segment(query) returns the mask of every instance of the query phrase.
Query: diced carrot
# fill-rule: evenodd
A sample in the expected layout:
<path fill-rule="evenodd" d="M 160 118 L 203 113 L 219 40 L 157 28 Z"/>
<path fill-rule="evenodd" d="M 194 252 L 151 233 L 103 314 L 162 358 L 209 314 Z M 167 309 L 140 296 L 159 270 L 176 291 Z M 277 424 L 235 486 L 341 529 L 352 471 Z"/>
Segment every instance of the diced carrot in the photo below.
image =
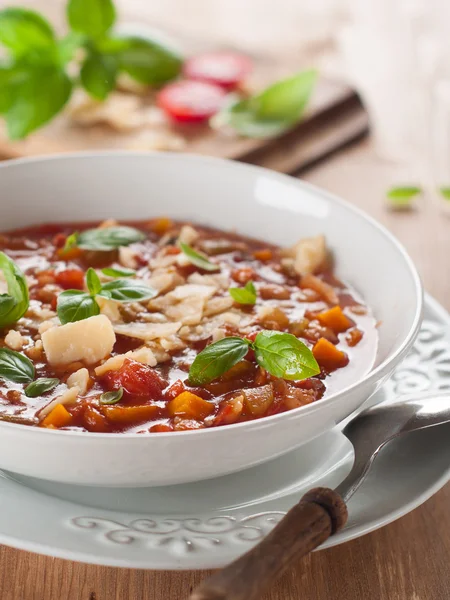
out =
<path fill-rule="evenodd" d="M 312 351 L 314 356 L 321 367 L 325 368 L 328 372 L 346 366 L 349 361 L 348 356 L 342 351 L 336 348 L 336 346 L 324 338 L 320 338 L 314 346 Z"/>
<path fill-rule="evenodd" d="M 57 404 L 52 410 L 44 419 L 41 424 L 44 427 L 53 427 L 58 428 L 68 426 L 72 420 L 72 416 L 62 404 Z"/>
<path fill-rule="evenodd" d="M 158 416 L 161 410 L 159 406 L 155 405 L 142 405 L 140 406 L 104 406 L 102 410 L 104 414 L 110 421 L 129 424 L 132 423 L 142 422 L 150 420 Z"/>
<path fill-rule="evenodd" d="M 244 404 L 246 411 L 250 412 L 251 415 L 256 416 L 264 414 L 272 403 L 274 399 L 273 387 L 269 384 L 255 388 L 250 388 L 242 390 L 242 393 L 244 397 Z"/>
<path fill-rule="evenodd" d="M 66 261 L 75 260 L 79 258 L 83 254 L 83 250 L 77 247 L 74 247 L 67 250 L 64 250 L 64 248 L 58 248 L 57 253 L 58 257 Z"/>
<path fill-rule="evenodd" d="M 353 324 L 351 320 L 343 313 L 340 306 L 336 306 L 328 310 L 320 313 L 317 316 L 317 318 L 321 324 L 332 329 L 336 333 L 341 333 L 349 329 Z"/>
<path fill-rule="evenodd" d="M 260 249 L 262 250 L 257 250 L 253 252 L 253 254 L 254 258 L 263 262 L 265 262 L 271 260 L 273 256 L 273 254 L 272 250 L 268 249 Z"/>
<path fill-rule="evenodd" d="M 215 406 L 214 404 L 205 400 L 189 391 L 184 391 L 168 404 L 169 413 L 173 416 L 177 415 L 185 417 L 189 419 L 202 419 L 214 412 Z"/>
<path fill-rule="evenodd" d="M 171 219 L 166 217 L 162 217 L 164 218 L 159 218 L 154 221 L 151 221 L 149 224 L 150 229 L 157 234 L 162 236 L 169 230 L 173 227 L 173 223 Z"/>
<path fill-rule="evenodd" d="M 95 408 L 89 405 L 84 411 L 83 420 L 85 427 L 88 431 L 97 432 L 104 432 L 108 431 L 108 422 L 105 416 L 102 414 Z"/>

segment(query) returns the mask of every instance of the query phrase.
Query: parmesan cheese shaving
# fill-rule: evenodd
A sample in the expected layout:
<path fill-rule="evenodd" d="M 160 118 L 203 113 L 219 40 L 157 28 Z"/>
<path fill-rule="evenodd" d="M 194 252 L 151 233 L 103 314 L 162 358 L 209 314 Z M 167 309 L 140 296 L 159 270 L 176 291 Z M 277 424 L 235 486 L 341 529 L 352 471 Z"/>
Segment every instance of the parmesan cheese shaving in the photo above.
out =
<path fill-rule="evenodd" d="M 151 323 L 131 322 L 133 323 L 119 324 L 114 324 L 114 329 L 115 333 L 138 339 L 151 340 L 169 336 L 176 333 L 180 328 L 182 324 L 181 322 L 162 323 Z"/>
<path fill-rule="evenodd" d="M 89 376 L 89 371 L 85 368 L 81 368 L 70 375 L 66 383 L 69 388 L 77 387 L 79 389 L 79 393 L 83 395 L 87 392 L 90 377 Z"/>
<path fill-rule="evenodd" d="M 39 421 L 43 420 L 55 407 L 60 404 L 65 405 L 70 405 L 75 403 L 78 397 L 79 391 L 79 387 L 75 386 L 64 391 L 62 395 L 54 399 L 42 409 L 39 413 Z"/>
<path fill-rule="evenodd" d="M 97 315 L 86 319 L 52 328 L 42 334 L 42 340 L 47 360 L 51 365 L 66 364 L 77 361 L 83 361 L 88 364 L 93 364 L 103 359 L 111 353 L 115 342 L 115 334 L 110 320 L 104 315 Z"/>

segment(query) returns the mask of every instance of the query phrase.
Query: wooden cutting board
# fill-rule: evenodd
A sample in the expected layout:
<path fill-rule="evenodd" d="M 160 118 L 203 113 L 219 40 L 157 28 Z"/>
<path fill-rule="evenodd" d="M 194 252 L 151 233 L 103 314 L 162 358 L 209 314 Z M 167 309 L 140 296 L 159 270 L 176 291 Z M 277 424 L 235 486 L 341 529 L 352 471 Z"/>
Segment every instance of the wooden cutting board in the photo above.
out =
<path fill-rule="evenodd" d="M 295 129 L 277 139 L 267 140 L 255 140 L 213 131 L 209 127 L 185 126 L 181 129 L 175 129 L 186 141 L 184 152 L 234 159 L 265 166 L 281 172 L 292 173 L 297 172 L 365 134 L 368 129 L 368 117 L 354 91 L 343 83 L 320 78 L 303 120 Z M 116 150 L 145 149 L 145 144 L 139 143 L 143 131 L 120 133 L 105 125 L 98 125 L 87 127 L 74 124 L 64 113 L 47 126 L 31 135 L 25 140 L 10 142 L 4 130 L 0 128 L 0 158 L 4 159 L 63 153 L 86 150 Z M 286 73 L 286 68 L 260 59 L 257 64 L 253 86 L 258 90 Z"/>

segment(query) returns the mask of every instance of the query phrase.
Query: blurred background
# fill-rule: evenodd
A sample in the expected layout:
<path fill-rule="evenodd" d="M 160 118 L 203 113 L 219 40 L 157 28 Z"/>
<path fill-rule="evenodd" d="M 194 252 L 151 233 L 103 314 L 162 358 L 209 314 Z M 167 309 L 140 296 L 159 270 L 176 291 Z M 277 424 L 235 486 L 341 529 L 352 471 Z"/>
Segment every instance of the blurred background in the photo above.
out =
<path fill-rule="evenodd" d="M 369 122 L 374 147 L 378 157 L 398 164 L 395 174 L 397 181 L 441 188 L 450 184 L 450 56 L 449 47 L 450 5 L 448 0 L 276 0 L 115 0 L 120 25 L 144 29 L 151 27 L 187 55 L 214 49 L 231 48 L 248 55 L 256 62 L 255 74 L 248 82 L 250 91 L 280 76 L 311 66 L 318 67 L 321 80 L 342 82 L 354 89 L 362 100 Z M 351 127 L 342 107 L 333 114 L 334 140 L 313 151 L 308 150 L 309 158 L 316 158 L 336 145 L 336 127 L 342 127 L 339 133 L 342 144 L 363 133 L 368 126 L 360 114 L 353 114 Z M 23 6 L 42 12 L 61 33 L 67 28 L 64 0 L 0 0 L 0 7 Z M 224 145 L 220 152 L 210 139 L 188 133 L 190 150 L 239 158 L 245 154 L 231 149 L 228 138 L 219 138 Z M 57 149 L 59 132 L 41 144 L 42 137 L 19 147 L 12 145 L 10 155 L 33 154 Z M 117 145 L 140 149 L 164 146 L 164 142 L 148 135 Z M 186 135 L 178 133 L 177 141 L 170 141 L 168 149 L 183 149 Z M 332 103 L 338 104 L 338 90 L 322 92 Z M 99 145 L 89 132 L 91 139 L 87 145 Z M 347 130 L 340 124 L 341 112 Z M 79 139 L 74 142 L 76 150 L 80 144 Z M 330 118 L 325 128 L 330 129 Z"/>

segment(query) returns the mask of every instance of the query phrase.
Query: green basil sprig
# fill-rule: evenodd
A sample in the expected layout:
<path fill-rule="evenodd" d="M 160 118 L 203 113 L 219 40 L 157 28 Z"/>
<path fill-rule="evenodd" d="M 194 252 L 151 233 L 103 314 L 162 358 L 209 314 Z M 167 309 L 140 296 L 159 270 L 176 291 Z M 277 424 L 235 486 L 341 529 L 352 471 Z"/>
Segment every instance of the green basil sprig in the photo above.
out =
<path fill-rule="evenodd" d="M 257 291 L 253 282 L 249 280 L 243 288 L 230 288 L 229 293 L 235 302 L 246 305 L 252 305 L 256 303 L 257 295 Z"/>
<path fill-rule="evenodd" d="M 116 20 L 116 11 L 112 0 L 67 0 L 67 19 L 70 31 L 64 38 L 58 39 L 48 21 L 35 11 L 19 8 L 7 8 L 0 11 L 0 43 L 6 50 L 6 60 L 0 63 L 0 113 L 5 118 L 9 139 L 21 139 L 51 120 L 62 110 L 68 101 L 75 85 L 81 84 L 90 95 L 99 100 L 104 100 L 115 87 L 118 74 L 123 71 L 136 80 L 146 84 L 159 85 L 178 76 L 182 66 L 182 59 L 171 50 L 147 38 L 142 39 L 137 36 L 116 36 L 113 31 Z M 79 68 L 79 76 L 72 77 L 72 69 L 76 62 Z M 77 53 L 80 48 L 83 52 Z"/>
<path fill-rule="evenodd" d="M 0 268 L 7 283 L 8 293 L 0 295 L 0 327 L 4 327 L 13 324 L 23 316 L 28 309 L 29 305 L 29 294 L 25 276 L 16 264 L 4 253 L 0 251 Z"/>
<path fill-rule="evenodd" d="M 86 285 L 88 292 L 77 290 L 67 290 L 59 294 L 57 301 L 57 314 L 62 324 L 79 321 L 100 314 L 100 308 L 96 300 L 96 296 L 100 296 L 117 301 L 122 303 L 140 301 L 152 298 L 157 294 L 156 290 L 135 280 L 118 279 L 104 284 L 103 285 L 94 269 L 89 268 L 86 274 Z"/>
<path fill-rule="evenodd" d="M 213 127 L 230 126 L 242 135 L 255 138 L 270 138 L 281 134 L 290 129 L 300 121 L 314 89 L 317 78 L 317 70 L 306 70 L 295 75 L 279 81 L 271 85 L 261 92 L 253 96 L 224 107 L 220 113 L 212 118 L 211 124 Z"/>
<path fill-rule="evenodd" d="M 320 373 L 320 368 L 310 349 L 302 342 L 291 334 L 274 331 L 265 330 L 258 333 L 254 342 L 243 338 L 235 337 L 228 337 L 208 345 L 204 350 L 197 355 L 189 370 L 189 382 L 193 385 L 204 385 L 219 377 L 243 359 L 250 348 L 254 350 L 257 363 L 275 377 L 291 380 L 301 380 L 311 377 Z"/>
<path fill-rule="evenodd" d="M 205 255 L 201 254 L 195 250 L 189 245 L 180 241 L 179 247 L 191 263 L 200 268 L 207 271 L 216 271 L 220 269 L 219 265 L 211 262 Z"/>
<path fill-rule="evenodd" d="M 112 267 L 106 267 L 101 270 L 104 275 L 115 278 L 118 277 L 131 277 L 135 275 L 136 275 L 136 271 L 132 269 Z"/>
<path fill-rule="evenodd" d="M 88 229 L 77 234 L 76 239 L 76 246 L 84 250 L 105 251 L 109 251 L 117 248 L 121 246 L 127 246 L 131 244 L 145 240 L 146 236 L 143 232 L 132 227 L 124 226 L 117 226 L 113 227 Z"/>
<path fill-rule="evenodd" d="M 51 390 L 55 388 L 60 382 L 60 380 L 56 378 L 40 378 L 30 383 L 25 389 L 25 396 L 34 398 L 38 397 Z"/>
<path fill-rule="evenodd" d="M 124 391 L 122 387 L 117 390 L 102 393 L 100 397 L 100 404 L 105 405 L 113 405 L 117 403 L 122 399 Z"/>
<path fill-rule="evenodd" d="M 4 348 L 0 348 L 0 378 L 6 379 L 18 383 L 28 383 L 32 382 L 35 376 L 35 369 L 33 363 L 23 354 Z"/>

